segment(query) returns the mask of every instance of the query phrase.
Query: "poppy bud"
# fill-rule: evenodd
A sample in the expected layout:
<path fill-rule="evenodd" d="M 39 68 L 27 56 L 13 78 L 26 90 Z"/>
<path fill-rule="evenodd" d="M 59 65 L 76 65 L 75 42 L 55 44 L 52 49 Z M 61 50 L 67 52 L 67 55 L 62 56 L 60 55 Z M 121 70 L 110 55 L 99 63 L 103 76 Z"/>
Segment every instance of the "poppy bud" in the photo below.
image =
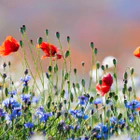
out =
<path fill-rule="evenodd" d="M 132 87 L 129 87 L 128 90 L 130 93 L 132 91 Z"/>
<path fill-rule="evenodd" d="M 120 120 L 122 118 L 122 114 L 121 112 L 118 116 L 118 120 Z"/>
<path fill-rule="evenodd" d="M 113 63 L 116 67 L 116 59 L 113 59 Z"/>
<path fill-rule="evenodd" d="M 30 43 L 31 44 L 33 45 L 33 40 L 31 38 Z"/>
<path fill-rule="evenodd" d="M 68 113 L 66 111 L 64 114 L 65 118 L 69 117 L 68 116 Z"/>
<path fill-rule="evenodd" d="M 81 82 L 83 87 L 85 87 L 85 80 L 83 78 Z"/>
<path fill-rule="evenodd" d="M 100 67 L 100 62 L 97 61 L 96 64 L 97 69 L 101 68 Z"/>
<path fill-rule="evenodd" d="M 68 86 L 70 83 L 70 81 L 67 81 Z"/>
<path fill-rule="evenodd" d="M 57 63 L 54 67 L 54 72 L 56 73 L 58 71 L 58 67 Z"/>
<path fill-rule="evenodd" d="M 67 50 L 65 53 L 65 58 L 67 58 L 70 54 L 71 53 Z"/>
<path fill-rule="evenodd" d="M 90 99 L 90 102 L 91 104 L 94 99 L 92 96 Z"/>
<path fill-rule="evenodd" d="M 61 112 L 57 112 L 57 117 L 58 119 L 61 115 Z"/>
<path fill-rule="evenodd" d="M 9 60 L 8 64 L 10 68 L 11 65 L 11 62 Z"/>
<path fill-rule="evenodd" d="M 20 27 L 20 33 L 23 34 L 24 32 L 23 27 Z"/>
<path fill-rule="evenodd" d="M 124 74 L 124 79 L 127 79 L 128 77 L 128 75 L 126 71 Z"/>
<path fill-rule="evenodd" d="M 7 76 L 6 73 L 4 73 L 3 76 L 4 80 Z"/>
<path fill-rule="evenodd" d="M 23 43 L 21 39 L 20 42 L 19 41 L 21 48 L 23 45 Z"/>
<path fill-rule="evenodd" d="M 102 80 L 99 80 L 99 84 L 102 85 Z"/>
<path fill-rule="evenodd" d="M 67 37 L 67 41 L 69 44 L 70 40 L 70 37 L 68 35 Z"/>
<path fill-rule="evenodd" d="M 104 65 L 101 65 L 102 70 L 104 71 L 105 69 Z"/>
<path fill-rule="evenodd" d="M 85 63 L 84 61 L 81 63 L 84 68 Z"/>
<path fill-rule="evenodd" d="M 126 89 L 124 87 L 122 90 L 123 95 L 124 94 L 125 94 Z"/>
<path fill-rule="evenodd" d="M 24 73 L 26 76 L 28 73 L 28 69 L 26 69 Z"/>
<path fill-rule="evenodd" d="M 110 100 L 108 98 L 106 101 L 106 104 L 109 104 Z"/>
<path fill-rule="evenodd" d="M 134 68 L 131 68 L 130 71 L 131 75 L 135 74 L 134 73 Z"/>
<path fill-rule="evenodd" d="M 115 79 L 117 78 L 116 74 L 114 73 L 113 75 Z"/>
<path fill-rule="evenodd" d="M 48 73 L 46 71 L 46 76 L 49 80 L 49 76 L 50 77 Z"/>
<path fill-rule="evenodd" d="M 43 40 L 42 37 L 39 37 L 37 41 L 39 45 L 41 44 Z"/>
<path fill-rule="evenodd" d="M 75 83 L 71 84 L 73 85 L 73 88 L 75 88 Z"/>
<path fill-rule="evenodd" d="M 57 39 L 60 39 L 60 33 L 58 32 L 56 32 L 56 35 Z"/>
<path fill-rule="evenodd" d="M 22 27 L 24 32 L 26 32 L 26 26 L 24 24 Z"/>
<path fill-rule="evenodd" d="M 106 64 L 106 69 L 108 69 L 108 64 Z"/>
<path fill-rule="evenodd" d="M 47 37 L 49 32 L 47 28 L 46 30 L 46 36 L 47 34 Z"/>
<path fill-rule="evenodd" d="M 92 108 L 91 113 L 92 116 L 94 114 L 94 110 Z"/>
<path fill-rule="evenodd" d="M 67 100 L 64 100 L 64 104 L 67 104 Z"/>
<path fill-rule="evenodd" d="M 111 98 L 113 94 L 112 93 L 111 91 L 109 94 L 110 99 Z"/>
<path fill-rule="evenodd" d="M 118 100 L 118 96 L 116 94 L 114 97 L 116 101 Z"/>
<path fill-rule="evenodd" d="M 52 72 L 52 66 L 49 66 L 48 69 L 49 72 Z"/>
<path fill-rule="evenodd" d="M 98 52 L 97 48 L 96 47 L 94 50 L 95 56 Z"/>
<path fill-rule="evenodd" d="M 73 101 L 73 95 L 74 94 L 70 93 L 70 99 L 72 103 Z"/>
<path fill-rule="evenodd" d="M 4 68 L 8 65 L 4 62 L 3 65 Z"/>
<path fill-rule="evenodd" d="M 65 80 L 68 80 L 69 74 L 70 73 L 66 73 L 64 77 Z"/>
<path fill-rule="evenodd" d="M 91 41 L 90 46 L 93 50 L 94 48 L 94 43 L 92 42 Z"/>
<path fill-rule="evenodd" d="M 77 69 L 75 67 L 74 69 L 74 74 L 78 73 L 77 72 Z"/>

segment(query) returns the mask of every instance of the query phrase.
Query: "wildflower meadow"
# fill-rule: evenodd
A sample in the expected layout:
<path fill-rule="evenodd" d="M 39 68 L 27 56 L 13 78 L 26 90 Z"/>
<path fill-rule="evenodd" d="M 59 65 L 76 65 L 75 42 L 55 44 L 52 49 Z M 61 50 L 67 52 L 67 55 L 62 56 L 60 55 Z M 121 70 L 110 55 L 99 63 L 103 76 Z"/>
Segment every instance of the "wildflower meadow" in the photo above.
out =
<path fill-rule="evenodd" d="M 56 38 L 58 41 L 58 46 L 53 45 L 53 41 L 49 37 L 49 32 L 47 29 L 43 38 L 39 37 L 37 41 L 29 40 L 26 31 L 26 26 L 24 25 L 20 28 L 21 38 L 20 42 L 11 36 L 7 36 L 0 47 L 0 56 L 3 61 L 0 73 L 0 140 L 25 140 L 36 138 L 46 140 L 99 140 L 120 139 L 121 135 L 125 140 L 140 140 L 140 98 L 135 85 L 134 75 L 135 71 L 133 67 L 127 67 L 123 74 L 121 81 L 121 87 L 117 73 L 117 59 L 113 57 L 110 58 L 103 64 L 99 62 L 97 56 L 100 53 L 92 41 L 87 49 L 91 49 L 91 68 L 87 74 L 88 79 L 84 79 L 78 71 L 72 64 L 71 57 L 70 37 L 66 36 L 67 43 L 67 47 L 63 48 L 63 44 L 61 42 L 61 37 L 59 32 L 56 32 Z M 17 55 L 22 66 L 20 76 L 18 81 L 19 83 L 17 87 L 16 82 L 11 74 L 12 61 L 4 62 L 5 58 L 9 55 L 13 55 Z M 140 46 L 134 50 L 134 57 L 140 58 Z M 45 61 L 47 58 L 50 62 L 46 64 L 47 71 L 44 71 L 42 67 L 42 61 Z M 30 66 L 28 57 L 29 53 L 34 66 L 34 69 Z M 83 71 L 86 66 L 84 61 L 80 64 Z M 14 72 L 14 76 L 16 76 L 16 71 L 20 71 L 18 69 Z M 58 62 L 58 61 L 62 62 L 61 67 Z M 27 46 L 29 51 L 27 56 Z M 45 55 L 41 55 L 42 51 Z M 18 53 L 20 49 L 21 54 Z"/>

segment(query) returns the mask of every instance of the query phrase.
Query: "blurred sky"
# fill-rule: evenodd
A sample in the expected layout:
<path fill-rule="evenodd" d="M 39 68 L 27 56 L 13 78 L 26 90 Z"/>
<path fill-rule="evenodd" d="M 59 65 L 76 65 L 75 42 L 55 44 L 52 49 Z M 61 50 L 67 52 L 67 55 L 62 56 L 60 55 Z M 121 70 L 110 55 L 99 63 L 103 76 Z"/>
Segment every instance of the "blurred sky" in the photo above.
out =
<path fill-rule="evenodd" d="M 27 31 L 29 38 L 31 38 L 36 42 L 37 38 L 41 36 L 45 39 L 45 29 L 48 29 L 52 43 L 58 46 L 57 40 L 55 36 L 55 32 L 58 31 L 61 33 L 61 39 L 65 51 L 67 48 L 66 37 L 68 34 L 71 38 L 72 57 L 74 67 L 81 69 L 81 61 L 85 61 L 86 71 L 89 71 L 89 67 L 91 63 L 91 50 L 89 45 L 92 40 L 99 51 L 97 60 L 102 61 L 104 57 L 109 56 L 115 56 L 118 60 L 119 72 L 123 72 L 126 66 L 135 66 L 137 74 L 139 71 L 139 67 L 140 63 L 138 59 L 133 56 L 133 52 L 140 44 L 140 0 L 21 0 L 0 0 L 0 41 L 1 45 L 7 35 L 11 35 L 20 41 L 21 37 L 19 31 L 19 27 L 24 24 L 27 26 Z"/>

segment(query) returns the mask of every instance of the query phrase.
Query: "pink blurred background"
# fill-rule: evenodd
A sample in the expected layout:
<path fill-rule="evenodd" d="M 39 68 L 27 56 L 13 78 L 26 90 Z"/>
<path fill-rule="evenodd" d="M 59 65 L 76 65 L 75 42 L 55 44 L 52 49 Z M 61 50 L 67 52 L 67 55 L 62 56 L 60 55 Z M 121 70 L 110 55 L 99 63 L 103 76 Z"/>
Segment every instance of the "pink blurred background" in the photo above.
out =
<path fill-rule="evenodd" d="M 50 42 L 57 46 L 59 45 L 55 36 L 56 31 L 59 31 L 61 34 L 61 40 L 65 51 L 67 49 L 67 45 L 66 38 L 69 35 L 71 38 L 71 42 L 72 56 L 73 66 L 81 70 L 81 62 L 85 60 L 85 71 L 89 72 L 91 61 L 91 49 L 89 45 L 92 40 L 98 49 L 98 60 L 102 62 L 103 58 L 107 56 L 113 56 L 117 58 L 118 62 L 118 69 L 121 76 L 126 66 L 133 66 L 138 74 L 139 72 L 139 67 L 140 63 L 138 59 L 133 56 L 133 52 L 140 44 L 140 1 L 136 0 L 72 0 L 13 0 L 0 0 L 0 45 L 3 41 L 7 35 L 11 35 L 18 40 L 22 39 L 21 38 L 19 31 L 20 26 L 24 24 L 26 25 L 29 38 L 34 40 L 35 44 L 37 39 L 40 35 L 45 41 L 45 29 L 49 29 L 49 35 L 52 41 Z M 15 61 L 18 63 L 16 58 L 11 61 Z M 43 62 L 44 66 L 47 63 Z"/>

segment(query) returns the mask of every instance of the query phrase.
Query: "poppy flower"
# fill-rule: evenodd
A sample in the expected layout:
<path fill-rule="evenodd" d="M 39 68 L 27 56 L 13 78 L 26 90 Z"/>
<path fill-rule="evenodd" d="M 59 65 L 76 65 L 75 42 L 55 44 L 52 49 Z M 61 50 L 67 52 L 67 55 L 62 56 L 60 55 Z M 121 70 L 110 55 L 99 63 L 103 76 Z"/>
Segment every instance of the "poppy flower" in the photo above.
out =
<path fill-rule="evenodd" d="M 102 79 L 102 83 L 100 86 L 99 82 L 96 86 L 96 90 L 99 95 L 103 96 L 108 92 L 109 92 L 111 86 L 113 82 L 113 78 L 112 78 L 111 74 L 109 74 L 105 75 Z"/>
<path fill-rule="evenodd" d="M 102 82 L 104 85 L 111 86 L 113 82 L 113 78 L 112 78 L 111 74 L 109 74 L 105 75 L 102 79 Z"/>
<path fill-rule="evenodd" d="M 14 52 L 18 51 L 20 45 L 19 44 L 12 36 L 7 36 L 6 40 L 3 42 L 2 46 L 0 46 L 0 56 L 6 56 Z"/>
<path fill-rule="evenodd" d="M 102 85 L 98 84 L 96 86 L 96 90 L 99 95 L 104 96 L 108 91 L 109 93 L 110 87 L 111 86 L 107 86 L 103 84 Z"/>
<path fill-rule="evenodd" d="M 52 57 L 52 60 L 59 59 L 63 58 L 62 57 L 61 53 L 60 55 L 59 53 L 59 49 L 53 45 L 45 42 L 42 42 L 39 46 L 39 44 L 35 47 L 42 49 L 42 51 L 46 54 L 40 58 L 43 59 L 45 59 L 47 57 Z"/>
<path fill-rule="evenodd" d="M 137 47 L 133 53 L 134 55 L 135 56 L 139 58 L 140 58 L 140 46 L 138 47 Z"/>

